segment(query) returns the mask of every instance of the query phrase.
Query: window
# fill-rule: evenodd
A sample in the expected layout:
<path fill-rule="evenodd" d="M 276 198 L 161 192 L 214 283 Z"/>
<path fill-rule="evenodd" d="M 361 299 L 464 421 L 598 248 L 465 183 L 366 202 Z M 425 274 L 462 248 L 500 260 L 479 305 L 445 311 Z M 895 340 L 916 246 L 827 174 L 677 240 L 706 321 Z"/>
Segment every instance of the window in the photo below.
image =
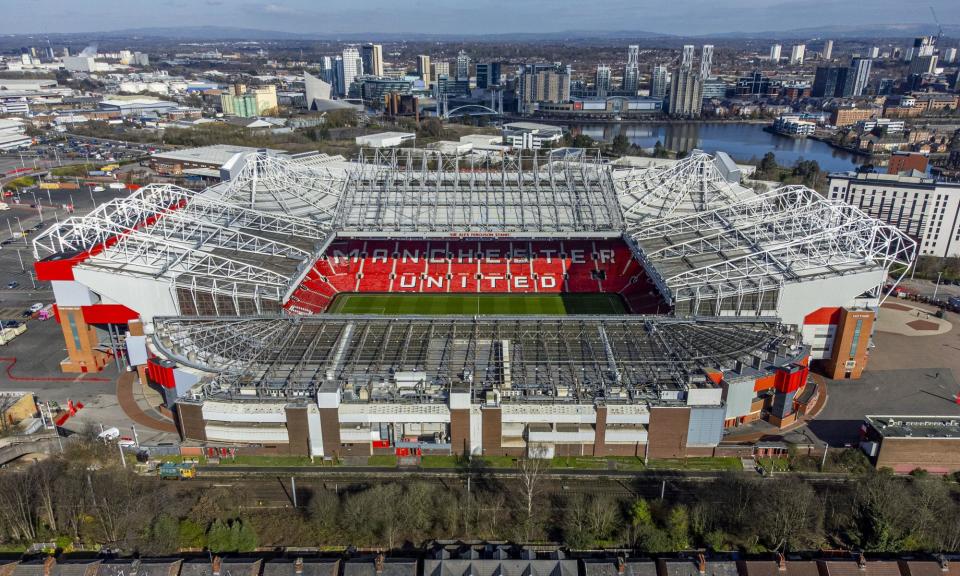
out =
<path fill-rule="evenodd" d="M 853 337 L 849 353 L 849 358 L 852 359 L 855 357 L 857 348 L 858 348 L 861 332 L 863 320 L 858 318 L 854 329 Z"/>

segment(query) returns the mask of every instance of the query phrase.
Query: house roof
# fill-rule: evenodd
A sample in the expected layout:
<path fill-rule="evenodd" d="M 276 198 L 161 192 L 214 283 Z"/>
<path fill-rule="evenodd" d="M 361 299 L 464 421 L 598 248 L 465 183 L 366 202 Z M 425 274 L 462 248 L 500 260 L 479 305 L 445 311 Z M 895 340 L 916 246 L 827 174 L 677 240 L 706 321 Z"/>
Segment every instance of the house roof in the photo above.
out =
<path fill-rule="evenodd" d="M 898 562 L 894 561 L 871 561 L 860 563 L 854 560 L 826 560 L 821 562 L 822 570 L 824 576 L 902 576 Z"/>
<path fill-rule="evenodd" d="M 302 569 L 298 575 L 296 564 L 296 560 L 292 558 L 284 558 L 282 559 L 275 559 L 264 562 L 262 572 L 263 576 L 337 576 L 339 572 L 339 560 L 334 558 L 306 558 L 302 559 Z"/>
<path fill-rule="evenodd" d="M 343 576 L 417 576 L 417 560 L 409 558 L 384 558 L 382 569 L 378 570 L 376 563 L 376 557 L 368 557 L 348 560 L 344 565 L 343 572 Z"/>
<path fill-rule="evenodd" d="M 628 559 L 624 561 L 622 574 L 618 569 L 618 563 L 616 559 L 583 559 L 584 576 L 622 576 L 653 576 L 657 576 L 657 570 L 656 563 L 651 560 L 634 560 Z"/>

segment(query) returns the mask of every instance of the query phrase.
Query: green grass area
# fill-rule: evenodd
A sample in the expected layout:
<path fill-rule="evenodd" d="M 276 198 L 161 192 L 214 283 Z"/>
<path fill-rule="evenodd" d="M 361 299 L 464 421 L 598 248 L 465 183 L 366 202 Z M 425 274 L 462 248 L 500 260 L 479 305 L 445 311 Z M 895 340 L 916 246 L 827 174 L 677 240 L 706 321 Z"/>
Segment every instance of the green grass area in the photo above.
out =
<path fill-rule="evenodd" d="M 742 463 L 740 459 L 735 457 L 699 457 L 697 458 L 675 459 L 652 459 L 648 461 L 647 468 L 652 469 L 689 470 L 698 470 L 705 471 L 722 470 L 735 471 L 742 470 Z"/>
<path fill-rule="evenodd" d="M 367 465 L 374 467 L 396 467 L 398 462 L 396 455 L 373 455 L 368 458 Z"/>
<path fill-rule="evenodd" d="M 244 456 L 240 455 L 232 459 L 228 458 L 221 459 L 221 465 L 230 466 L 258 466 L 267 467 L 312 466 L 333 465 L 330 463 L 325 463 L 321 460 L 317 459 L 312 463 L 309 457 L 291 456 Z"/>
<path fill-rule="evenodd" d="M 624 303 L 617 294 L 405 294 L 366 294 L 348 293 L 338 295 L 328 310 L 332 313 L 356 314 L 409 315 L 554 315 L 621 314 L 627 313 Z"/>
<path fill-rule="evenodd" d="M 642 458 L 633 456 L 614 456 L 610 457 L 606 460 L 614 462 L 615 468 L 618 470 L 634 471 L 647 469 Z"/>
<path fill-rule="evenodd" d="M 607 460 L 603 458 L 583 457 L 555 457 L 550 462 L 550 468 L 557 468 L 593 470 L 605 469 L 608 468 Z"/>

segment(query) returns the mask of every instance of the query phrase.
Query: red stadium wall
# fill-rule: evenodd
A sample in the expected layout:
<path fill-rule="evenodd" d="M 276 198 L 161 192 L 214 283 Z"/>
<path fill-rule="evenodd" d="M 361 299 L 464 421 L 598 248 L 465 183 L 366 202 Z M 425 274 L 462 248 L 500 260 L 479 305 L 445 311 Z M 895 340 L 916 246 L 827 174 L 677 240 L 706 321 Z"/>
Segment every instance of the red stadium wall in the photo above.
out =
<path fill-rule="evenodd" d="M 412 241 L 402 240 L 348 240 L 334 242 L 290 298 L 286 308 L 303 313 L 323 312 L 338 292 L 436 293 L 615 293 L 622 295 L 633 312 L 656 312 L 659 301 L 641 266 L 625 243 L 619 240 L 534 241 L 493 240 L 485 241 L 449 240 Z"/>

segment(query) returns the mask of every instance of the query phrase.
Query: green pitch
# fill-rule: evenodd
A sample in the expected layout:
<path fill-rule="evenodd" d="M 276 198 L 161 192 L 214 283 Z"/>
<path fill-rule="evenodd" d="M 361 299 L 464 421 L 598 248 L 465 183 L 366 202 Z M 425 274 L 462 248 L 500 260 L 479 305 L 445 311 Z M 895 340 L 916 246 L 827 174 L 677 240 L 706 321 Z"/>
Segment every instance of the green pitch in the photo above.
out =
<path fill-rule="evenodd" d="M 384 294 L 340 293 L 328 309 L 329 313 L 399 315 L 553 315 L 596 314 L 627 314 L 622 298 L 614 294 L 403 294 Z"/>

